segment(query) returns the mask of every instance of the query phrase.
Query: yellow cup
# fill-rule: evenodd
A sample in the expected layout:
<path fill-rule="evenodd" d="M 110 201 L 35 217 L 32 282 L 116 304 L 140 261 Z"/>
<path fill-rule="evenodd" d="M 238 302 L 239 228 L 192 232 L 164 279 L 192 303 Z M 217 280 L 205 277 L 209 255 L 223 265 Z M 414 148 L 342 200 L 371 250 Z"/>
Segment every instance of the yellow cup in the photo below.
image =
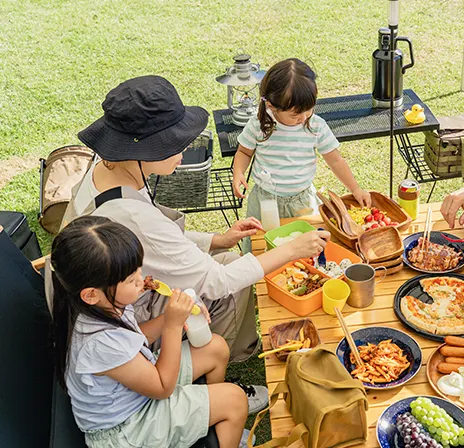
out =
<path fill-rule="evenodd" d="M 336 315 L 334 308 L 336 307 L 342 310 L 350 294 L 350 287 L 343 281 L 339 279 L 331 279 L 324 283 L 323 288 L 323 310 L 328 314 L 332 315 Z"/>

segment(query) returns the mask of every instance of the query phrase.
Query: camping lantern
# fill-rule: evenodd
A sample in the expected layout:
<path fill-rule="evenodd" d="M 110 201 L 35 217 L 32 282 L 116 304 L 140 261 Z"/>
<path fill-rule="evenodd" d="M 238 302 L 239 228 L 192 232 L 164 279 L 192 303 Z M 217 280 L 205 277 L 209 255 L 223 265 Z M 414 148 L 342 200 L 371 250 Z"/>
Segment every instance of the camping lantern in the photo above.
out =
<path fill-rule="evenodd" d="M 266 71 L 260 69 L 260 65 L 251 62 L 251 56 L 247 54 L 234 55 L 234 65 L 226 69 L 226 73 L 216 78 L 219 83 L 227 86 L 227 100 L 228 108 L 232 110 L 232 123 L 241 127 L 245 126 L 249 119 L 257 113 L 259 102 L 259 85 Z"/>

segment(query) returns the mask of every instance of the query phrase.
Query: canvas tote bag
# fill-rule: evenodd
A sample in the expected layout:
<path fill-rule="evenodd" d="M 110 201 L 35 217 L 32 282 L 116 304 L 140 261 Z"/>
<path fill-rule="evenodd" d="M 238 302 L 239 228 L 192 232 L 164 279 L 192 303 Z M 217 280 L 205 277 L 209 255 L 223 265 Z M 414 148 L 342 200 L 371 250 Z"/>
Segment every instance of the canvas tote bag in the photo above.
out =
<path fill-rule="evenodd" d="M 48 232 L 52 234 L 58 233 L 65 212 L 68 204 L 72 197 L 72 188 L 81 181 L 89 168 L 96 155 L 92 150 L 84 146 L 78 146 L 73 145 L 59 148 L 50 153 L 47 159 L 40 159 L 41 164 L 40 173 L 40 211 L 38 216 L 40 225 Z"/>
<path fill-rule="evenodd" d="M 365 442 L 367 438 L 367 421 L 366 412 L 368 405 L 366 392 L 361 381 L 352 378 L 333 352 L 322 345 L 306 352 L 295 352 L 290 354 L 287 360 L 285 381 L 279 384 L 271 395 L 269 407 L 260 412 L 257 416 L 248 440 L 248 448 L 252 447 L 251 440 L 256 427 L 267 411 L 274 406 L 281 392 L 296 425 L 288 437 L 275 438 L 257 448 L 287 447 L 301 438 L 306 448 L 340 448 L 358 444 Z"/>

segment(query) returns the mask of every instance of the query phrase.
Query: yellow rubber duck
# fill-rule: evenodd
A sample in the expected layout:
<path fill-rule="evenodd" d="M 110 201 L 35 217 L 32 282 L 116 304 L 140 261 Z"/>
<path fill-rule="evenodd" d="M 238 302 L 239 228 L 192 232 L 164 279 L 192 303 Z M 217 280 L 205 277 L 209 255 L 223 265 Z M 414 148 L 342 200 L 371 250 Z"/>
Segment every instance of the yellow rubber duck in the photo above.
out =
<path fill-rule="evenodd" d="M 424 122 L 426 117 L 425 116 L 424 109 L 421 105 L 417 104 L 414 104 L 411 109 L 404 112 L 404 116 L 407 121 L 412 124 L 420 124 Z"/>

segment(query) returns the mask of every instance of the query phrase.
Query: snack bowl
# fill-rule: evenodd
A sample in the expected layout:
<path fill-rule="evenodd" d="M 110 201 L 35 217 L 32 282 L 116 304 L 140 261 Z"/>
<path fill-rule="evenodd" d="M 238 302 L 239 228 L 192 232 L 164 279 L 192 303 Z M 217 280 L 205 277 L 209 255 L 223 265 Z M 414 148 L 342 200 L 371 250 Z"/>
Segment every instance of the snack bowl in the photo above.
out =
<path fill-rule="evenodd" d="M 351 333 L 356 346 L 363 346 L 369 343 L 374 344 L 378 344 L 382 341 L 389 340 L 403 350 L 403 352 L 410 364 L 408 367 L 397 379 L 387 383 L 372 383 L 363 382 L 364 388 L 379 390 L 392 389 L 403 385 L 413 378 L 419 372 L 422 362 L 422 353 L 419 344 L 409 335 L 399 330 L 393 328 L 380 326 L 360 329 Z M 340 361 L 345 367 L 350 374 L 357 367 L 351 363 L 350 356 L 351 351 L 345 337 L 343 338 L 338 345 L 336 349 L 336 354 Z"/>
<path fill-rule="evenodd" d="M 458 407 L 445 399 L 433 396 L 414 396 L 399 400 L 387 407 L 377 420 L 376 432 L 377 440 L 381 448 L 388 448 L 405 446 L 396 427 L 396 421 L 399 415 L 410 411 L 410 404 L 418 398 L 422 397 L 430 399 L 435 405 L 437 405 L 448 413 L 459 426 L 464 426 L 464 412 Z"/>
<path fill-rule="evenodd" d="M 320 344 L 320 339 L 319 334 L 311 319 L 305 318 L 306 319 L 294 320 L 269 327 L 269 331 L 270 341 L 272 349 L 276 349 L 287 342 L 287 339 L 296 340 L 300 340 L 300 332 L 303 328 L 303 337 L 311 339 L 311 348 L 312 348 Z M 285 362 L 291 351 L 284 350 L 279 352 L 275 353 L 276 357 L 281 361 Z"/>
<path fill-rule="evenodd" d="M 267 287 L 269 297 L 299 316 L 305 316 L 314 311 L 322 306 L 322 286 L 319 288 L 307 294 L 299 296 L 291 293 L 287 290 L 275 283 L 272 279 L 289 267 L 293 266 L 295 262 L 298 262 L 305 266 L 309 273 L 313 275 L 318 275 L 324 279 L 330 279 L 329 276 L 319 271 L 308 263 L 305 259 L 300 259 L 286 264 L 273 272 L 265 276 L 265 280 Z"/>
<path fill-rule="evenodd" d="M 418 245 L 419 238 L 423 237 L 424 233 L 420 232 L 415 233 L 404 238 L 403 243 L 404 248 L 403 255 L 403 262 L 409 267 L 419 272 L 428 273 L 438 273 L 442 274 L 456 271 L 464 267 L 464 243 L 452 243 L 446 240 L 442 235 L 444 235 L 451 239 L 460 239 L 456 236 L 447 232 L 435 231 L 431 231 L 430 236 L 430 241 L 433 243 L 439 244 L 451 247 L 457 251 L 462 253 L 462 257 L 461 260 L 455 268 L 443 271 L 435 271 L 427 270 L 414 266 L 408 259 L 408 252 Z"/>
<path fill-rule="evenodd" d="M 304 220 L 298 219 L 297 220 L 279 227 L 271 230 L 265 233 L 264 238 L 266 242 L 267 251 L 278 246 L 273 242 L 278 238 L 284 238 L 295 232 L 299 232 L 304 233 L 316 230 L 316 228 Z"/>
<path fill-rule="evenodd" d="M 394 227 L 381 227 L 376 229 L 370 230 L 360 235 L 357 247 L 358 251 L 364 259 L 370 263 L 379 263 L 383 261 L 390 260 L 397 258 L 403 253 L 403 244 L 398 230 Z"/>
<path fill-rule="evenodd" d="M 372 206 L 380 210 L 384 211 L 391 220 L 399 224 L 395 227 L 400 231 L 404 231 L 408 229 L 411 223 L 411 218 L 395 201 L 384 195 L 378 192 L 370 191 Z M 358 241 L 358 237 L 348 235 L 330 220 L 334 217 L 325 205 L 320 205 L 319 210 L 322 218 L 328 231 L 341 242 L 352 249 L 356 249 L 356 242 Z M 341 198 L 348 210 L 352 205 L 356 207 L 361 207 L 352 194 L 341 196 Z M 370 232 L 376 229 L 367 231 Z"/>

